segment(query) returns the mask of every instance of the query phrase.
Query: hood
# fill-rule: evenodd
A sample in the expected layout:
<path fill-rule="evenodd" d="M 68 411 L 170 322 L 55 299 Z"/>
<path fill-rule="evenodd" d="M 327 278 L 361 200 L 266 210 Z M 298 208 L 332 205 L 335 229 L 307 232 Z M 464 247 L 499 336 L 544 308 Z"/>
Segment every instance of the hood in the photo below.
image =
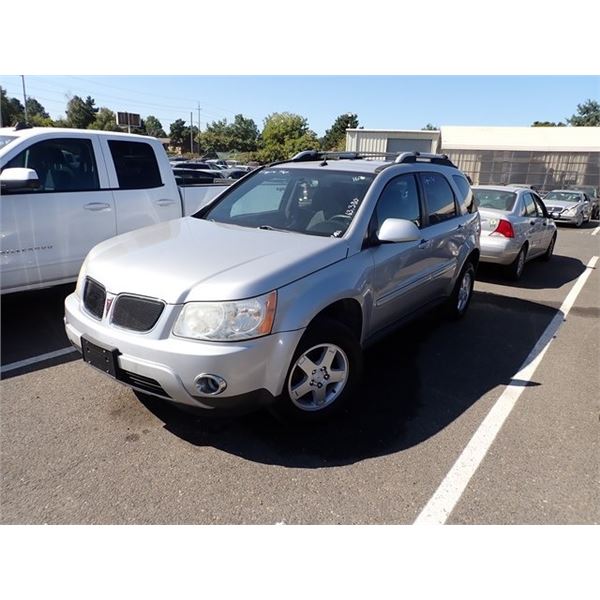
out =
<path fill-rule="evenodd" d="M 133 231 L 103 242 L 93 248 L 86 261 L 87 274 L 104 285 L 109 292 L 116 294 L 126 292 L 157 298 L 167 302 L 236 300 L 264 294 L 345 258 L 347 254 L 347 244 L 340 239 L 241 227 L 188 217 Z"/>
<path fill-rule="evenodd" d="M 575 202 L 561 201 L 563 200 L 546 199 L 548 200 L 543 200 L 547 210 L 549 211 L 553 208 L 566 209 L 574 208 L 585 203 L 583 201 Z"/>

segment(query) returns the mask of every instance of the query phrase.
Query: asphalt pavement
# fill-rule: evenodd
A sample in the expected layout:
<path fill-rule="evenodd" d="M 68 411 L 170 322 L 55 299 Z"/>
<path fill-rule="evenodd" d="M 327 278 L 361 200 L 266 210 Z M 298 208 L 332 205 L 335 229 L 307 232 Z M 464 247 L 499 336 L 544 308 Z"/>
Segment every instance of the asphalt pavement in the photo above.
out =
<path fill-rule="evenodd" d="M 237 418 L 207 419 L 183 414 L 160 400 L 148 401 L 84 364 L 76 353 L 55 355 L 69 346 L 62 327 L 62 301 L 73 285 L 2 297 L 2 363 L 0 441 L 2 450 L 0 522 L 30 524 L 276 524 L 413 524 L 490 412 L 551 322 L 592 257 L 600 255 L 600 235 L 591 235 L 598 223 L 579 229 L 561 227 L 552 261 L 528 263 L 521 282 L 507 282 L 500 270 L 483 266 L 478 273 L 473 301 L 465 320 L 448 323 L 436 314 L 416 321 L 367 351 L 364 379 L 354 405 L 336 421 L 309 430 L 285 427 L 264 412 Z M 600 265 L 595 265 L 533 375 L 451 511 L 447 524 L 600 524 L 600 364 Z"/>

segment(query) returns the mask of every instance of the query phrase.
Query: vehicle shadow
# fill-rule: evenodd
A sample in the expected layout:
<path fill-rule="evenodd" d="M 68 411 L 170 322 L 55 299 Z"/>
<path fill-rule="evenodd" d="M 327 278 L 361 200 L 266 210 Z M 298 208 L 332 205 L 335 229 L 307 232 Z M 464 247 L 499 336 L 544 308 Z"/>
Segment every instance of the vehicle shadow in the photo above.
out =
<path fill-rule="evenodd" d="M 64 312 L 64 300 L 75 288 L 75 284 L 67 284 L 46 289 L 2 295 L 0 313 L 1 349 L 2 365 L 10 364 L 71 347 L 65 332 L 63 320 Z M 34 364 L 22 369 L 2 373 L 2 379 L 7 379 L 11 377 L 75 359 L 78 355 L 74 354 Z"/>
<path fill-rule="evenodd" d="M 487 393 L 510 381 L 556 313 L 555 309 L 527 301 L 477 291 L 467 316 L 460 322 L 447 322 L 437 315 L 416 321 L 367 351 L 363 381 L 352 407 L 332 421 L 308 428 L 285 426 L 265 412 L 239 418 L 215 419 L 188 415 L 157 399 L 143 398 L 144 405 L 160 419 L 168 431 L 193 445 L 210 446 L 255 462 L 295 468 L 321 468 L 351 464 L 369 458 L 387 455 L 408 449 L 433 437 L 476 403 Z"/>
<path fill-rule="evenodd" d="M 557 289 L 568 283 L 577 279 L 586 268 L 585 264 L 576 258 L 554 254 L 548 263 L 535 258 L 526 264 L 521 278 L 517 281 L 512 281 L 500 266 L 489 263 L 479 263 L 476 279 L 483 282 L 492 283 L 511 287 L 527 289 Z"/>

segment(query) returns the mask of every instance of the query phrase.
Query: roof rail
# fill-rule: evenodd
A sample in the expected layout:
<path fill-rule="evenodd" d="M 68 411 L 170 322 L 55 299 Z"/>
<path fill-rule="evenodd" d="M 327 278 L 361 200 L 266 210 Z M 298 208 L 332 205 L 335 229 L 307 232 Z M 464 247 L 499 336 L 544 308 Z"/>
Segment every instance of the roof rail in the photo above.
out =
<path fill-rule="evenodd" d="M 401 164 L 421 162 L 425 162 L 457 168 L 455 164 L 451 162 L 446 154 L 439 154 L 415 152 L 402 152 L 394 161 L 394 163 Z"/>

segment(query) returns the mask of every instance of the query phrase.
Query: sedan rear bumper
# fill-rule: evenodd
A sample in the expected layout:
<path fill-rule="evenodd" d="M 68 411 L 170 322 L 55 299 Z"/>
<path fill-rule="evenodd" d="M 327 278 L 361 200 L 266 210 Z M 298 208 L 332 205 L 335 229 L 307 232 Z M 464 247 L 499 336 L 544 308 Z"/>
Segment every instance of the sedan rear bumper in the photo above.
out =
<path fill-rule="evenodd" d="M 518 254 L 521 247 L 520 243 L 513 238 L 508 238 L 501 236 L 486 236 L 482 235 L 480 239 L 480 261 L 490 263 L 505 265 L 511 264 L 515 259 Z"/>

